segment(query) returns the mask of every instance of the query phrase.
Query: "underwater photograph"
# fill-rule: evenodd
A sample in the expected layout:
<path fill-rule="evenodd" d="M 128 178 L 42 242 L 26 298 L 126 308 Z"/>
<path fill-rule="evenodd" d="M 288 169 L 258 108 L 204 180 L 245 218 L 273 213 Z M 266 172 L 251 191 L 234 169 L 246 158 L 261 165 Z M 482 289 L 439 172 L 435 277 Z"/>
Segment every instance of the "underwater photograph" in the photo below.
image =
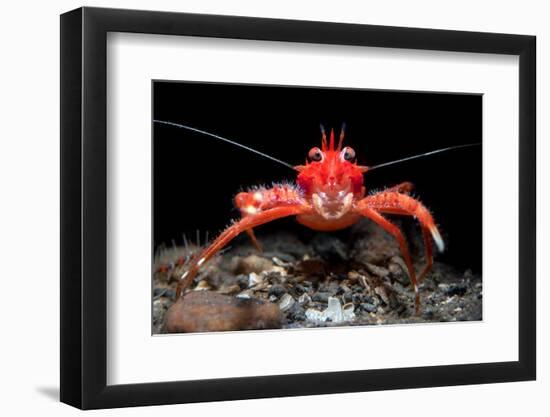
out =
<path fill-rule="evenodd" d="M 482 94 L 427 92 L 153 80 L 152 125 L 153 155 L 152 334 L 410 324 L 417 324 L 482 320 Z"/>

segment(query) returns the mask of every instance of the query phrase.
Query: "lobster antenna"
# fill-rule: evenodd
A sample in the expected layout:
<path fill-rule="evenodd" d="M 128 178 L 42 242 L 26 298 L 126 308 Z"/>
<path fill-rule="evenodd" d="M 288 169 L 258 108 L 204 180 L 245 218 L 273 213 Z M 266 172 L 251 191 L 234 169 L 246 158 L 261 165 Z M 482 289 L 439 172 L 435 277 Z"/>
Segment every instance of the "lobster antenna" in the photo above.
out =
<path fill-rule="evenodd" d="M 448 151 L 453 150 L 470 147 L 481 145 L 481 141 L 477 143 L 474 143 L 443 148 L 425 153 L 411 156 L 396 160 L 368 167 L 368 171 L 379 168 L 388 166 L 407 161 L 424 157 Z"/>
<path fill-rule="evenodd" d="M 152 122 L 166 125 L 180 128 L 199 133 L 206 135 L 244 149 L 256 154 L 264 157 L 294 170 L 296 169 L 291 165 L 285 162 L 247 146 L 223 137 L 212 133 L 188 126 L 167 121 L 158 120 L 154 120 Z"/>

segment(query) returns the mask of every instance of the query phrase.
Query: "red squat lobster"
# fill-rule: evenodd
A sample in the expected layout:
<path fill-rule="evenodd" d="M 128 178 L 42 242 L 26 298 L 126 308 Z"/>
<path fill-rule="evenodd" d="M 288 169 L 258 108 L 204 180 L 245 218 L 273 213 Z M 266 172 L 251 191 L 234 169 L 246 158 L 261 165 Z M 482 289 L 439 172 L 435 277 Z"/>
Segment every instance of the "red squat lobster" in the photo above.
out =
<path fill-rule="evenodd" d="M 415 294 L 415 310 L 418 315 L 420 303 L 418 284 L 431 268 L 433 263 L 432 246 L 432 237 L 440 251 L 444 251 L 444 243 L 432 216 L 428 209 L 419 201 L 409 195 L 412 185 L 409 181 L 367 196 L 363 180 L 363 174 L 372 169 L 430 154 L 472 145 L 460 145 L 370 167 L 357 165 L 355 151 L 347 146 L 342 148 L 345 126 L 341 129 L 338 145 L 335 146 L 334 130 L 331 130 L 328 145 L 324 129 L 321 125 L 322 139 L 321 149 L 314 147 L 308 153 L 305 165 L 293 166 L 257 151 L 219 136 L 190 127 L 169 122 L 155 121 L 208 135 L 247 149 L 287 166 L 298 172 L 296 185 L 288 184 L 276 185 L 271 188 L 261 188 L 248 192 L 239 192 L 235 198 L 235 204 L 240 210 L 242 217 L 222 232 L 214 241 L 192 260 L 188 269 L 182 276 L 177 288 L 177 299 L 191 283 L 201 266 L 243 231 L 248 233 L 256 247 L 260 248 L 253 233 L 253 228 L 283 217 L 296 216 L 298 222 L 312 229 L 322 231 L 333 231 L 349 227 L 365 217 L 373 221 L 397 239 Z M 418 276 L 414 270 L 406 241 L 400 229 L 382 215 L 387 214 L 412 216 L 420 222 L 425 249 L 426 264 Z"/>

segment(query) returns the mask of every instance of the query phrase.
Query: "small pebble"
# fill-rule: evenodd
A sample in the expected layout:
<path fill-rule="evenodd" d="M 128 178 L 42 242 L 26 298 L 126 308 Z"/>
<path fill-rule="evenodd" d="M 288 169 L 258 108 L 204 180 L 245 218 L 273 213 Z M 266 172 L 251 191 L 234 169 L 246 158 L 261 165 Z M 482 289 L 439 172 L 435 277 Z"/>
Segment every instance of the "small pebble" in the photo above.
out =
<path fill-rule="evenodd" d="M 276 277 L 280 276 L 283 277 L 287 276 L 287 271 L 285 268 L 278 266 L 273 266 L 273 267 L 269 269 L 262 272 L 264 274 L 266 274 L 271 277 Z"/>
<path fill-rule="evenodd" d="M 364 301 L 366 296 L 362 294 L 354 293 L 353 293 L 351 298 L 351 302 L 355 305 L 357 305 Z"/>
<path fill-rule="evenodd" d="M 240 274 L 236 276 L 236 281 L 242 290 L 243 289 L 247 288 L 249 283 L 249 276 L 244 274 Z"/>
<path fill-rule="evenodd" d="M 305 285 L 300 284 L 298 284 L 295 286 L 295 290 L 296 294 L 300 295 L 308 292 L 308 290 Z"/>
<path fill-rule="evenodd" d="M 373 313 L 377 311 L 377 306 L 373 304 L 366 302 L 368 303 L 363 303 L 360 305 L 362 310 L 369 312 L 369 313 Z"/>
<path fill-rule="evenodd" d="M 465 284 L 453 284 L 446 289 L 445 292 L 446 295 L 451 296 L 457 295 L 462 296 L 467 292 L 468 286 Z"/>
<path fill-rule="evenodd" d="M 254 272 L 250 272 L 248 278 L 248 287 L 250 288 L 260 284 L 263 282 L 263 277 L 260 275 Z"/>
<path fill-rule="evenodd" d="M 277 266 L 284 267 L 288 266 L 288 263 L 290 262 L 286 262 L 281 259 L 277 257 L 272 257 L 272 262 Z M 292 262 L 292 261 L 293 260 L 289 261 Z"/>
<path fill-rule="evenodd" d="M 237 298 L 245 299 L 249 299 L 253 297 L 252 296 L 251 292 L 247 290 L 248 291 L 244 291 L 236 295 Z"/>
<path fill-rule="evenodd" d="M 194 289 L 194 291 L 201 291 L 210 290 L 211 288 L 207 281 L 203 280 L 199 282 Z"/>
<path fill-rule="evenodd" d="M 347 291 L 346 293 L 345 291 L 342 297 L 344 302 L 347 303 L 351 303 L 353 302 L 353 298 L 354 294 L 350 291 Z"/>
<path fill-rule="evenodd" d="M 269 288 L 268 293 L 269 296 L 274 296 L 277 298 L 281 297 L 287 291 L 285 287 L 279 284 L 274 284 Z"/>
<path fill-rule="evenodd" d="M 390 270 L 370 263 L 366 263 L 367 270 L 372 274 L 373 274 L 379 277 L 384 277 L 388 275 Z"/>
<path fill-rule="evenodd" d="M 281 299 L 279 302 L 279 306 L 280 310 L 284 312 L 290 309 L 295 302 L 294 298 L 289 294 L 287 292 Z"/>
<path fill-rule="evenodd" d="M 312 299 L 307 293 L 303 293 L 298 299 L 298 303 L 301 305 L 305 305 L 309 304 L 312 300 Z"/>
<path fill-rule="evenodd" d="M 287 318 L 293 321 L 302 321 L 306 320 L 306 317 L 304 308 L 298 303 L 293 303 L 291 307 L 287 310 Z"/>
<path fill-rule="evenodd" d="M 349 271 L 347 276 L 350 281 L 355 282 L 359 279 L 360 275 L 357 271 L 352 271 L 354 270 L 350 271 Z"/>
<path fill-rule="evenodd" d="M 239 285 L 235 284 L 231 285 L 222 285 L 221 288 L 217 289 L 220 294 L 237 294 L 240 290 L 241 292 L 241 288 Z"/>

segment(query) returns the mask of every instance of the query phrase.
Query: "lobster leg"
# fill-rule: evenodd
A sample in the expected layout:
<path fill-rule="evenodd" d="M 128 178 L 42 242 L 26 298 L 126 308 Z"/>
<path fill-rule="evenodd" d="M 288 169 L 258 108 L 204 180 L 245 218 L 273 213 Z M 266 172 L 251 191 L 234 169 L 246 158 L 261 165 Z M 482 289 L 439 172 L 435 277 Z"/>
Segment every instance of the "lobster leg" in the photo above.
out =
<path fill-rule="evenodd" d="M 414 289 L 415 297 L 415 313 L 419 314 L 420 299 L 419 294 L 417 281 L 411 258 L 409 252 L 407 243 L 400 229 L 384 217 L 374 209 L 368 206 L 368 203 L 363 199 L 357 204 L 357 211 L 362 215 L 370 219 L 376 223 L 389 233 L 393 235 L 397 240 L 407 268 L 410 279 Z"/>
<path fill-rule="evenodd" d="M 256 237 L 252 228 L 251 229 L 247 229 L 246 231 L 251 240 L 253 245 L 259 253 L 263 251 L 261 244 L 258 241 Z"/>
<path fill-rule="evenodd" d="M 430 271 L 433 265 L 433 259 L 432 242 L 430 234 L 426 227 L 422 227 L 422 231 L 425 251 L 426 264 L 423 269 L 419 275 L 418 279 L 420 283 L 424 279 L 426 274 Z"/>
<path fill-rule="evenodd" d="M 200 267 L 224 247 L 234 238 L 244 231 L 252 230 L 252 228 L 269 222 L 278 219 L 307 212 L 311 209 L 307 204 L 291 205 L 276 207 L 271 209 L 248 215 L 227 228 L 206 248 L 193 260 L 188 270 L 183 274 L 177 288 L 176 295 L 178 299 L 184 290 L 189 286 L 196 275 Z"/>
<path fill-rule="evenodd" d="M 422 270 L 419 274 L 417 278 L 418 282 L 422 282 L 425 276 L 431 269 L 433 265 L 433 256 L 432 239 L 429 231 L 427 227 L 421 222 L 421 227 L 423 239 L 424 247 L 425 254 L 426 264 Z M 392 209 L 385 209 L 381 208 L 377 210 L 381 213 L 393 214 L 400 215 L 408 215 L 413 216 L 415 215 L 404 210 Z"/>
<path fill-rule="evenodd" d="M 419 221 L 422 231 L 425 250 L 426 265 L 418 277 L 419 283 L 431 268 L 433 264 L 432 237 L 435 241 L 440 251 L 444 251 L 444 244 L 433 218 L 428 209 L 417 200 L 410 196 L 385 190 L 386 191 L 366 197 L 363 201 L 370 207 L 382 213 L 413 216 Z"/>

